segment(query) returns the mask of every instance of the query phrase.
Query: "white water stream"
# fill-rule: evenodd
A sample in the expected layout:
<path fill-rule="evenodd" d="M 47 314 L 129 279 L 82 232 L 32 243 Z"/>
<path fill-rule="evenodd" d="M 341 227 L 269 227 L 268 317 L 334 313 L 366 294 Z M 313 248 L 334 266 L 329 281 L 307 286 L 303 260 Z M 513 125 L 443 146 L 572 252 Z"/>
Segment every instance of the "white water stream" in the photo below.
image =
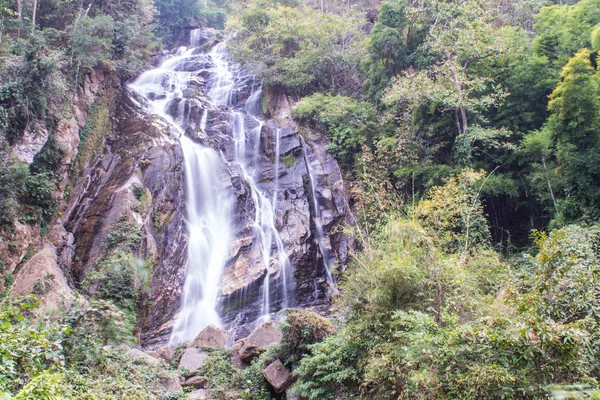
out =
<path fill-rule="evenodd" d="M 254 242 L 266 271 L 261 292 L 261 320 L 269 320 L 271 311 L 271 295 L 275 293 L 279 298 L 280 307 L 287 307 L 293 291 L 293 277 L 290 262 L 275 224 L 274 208 L 277 198 L 277 187 L 271 200 L 262 192 L 256 182 L 259 177 L 261 164 L 260 145 L 264 122 L 260 120 L 259 112 L 260 90 L 255 90 L 246 102 L 243 110 L 234 109 L 236 81 L 227 58 L 226 43 L 222 42 L 213 47 L 209 55 L 212 64 L 210 68 L 209 99 L 214 107 L 225 107 L 229 112 L 228 134 L 232 137 L 235 145 L 233 162 L 228 162 L 223 155 L 194 141 L 185 135 L 184 129 L 192 105 L 200 105 L 198 100 L 186 98 L 183 92 L 194 82 L 200 82 L 199 73 L 205 71 L 184 72 L 182 67 L 188 60 L 207 55 L 194 55 L 195 48 L 179 48 L 174 57 L 167 59 L 160 66 L 141 75 L 129 86 L 148 100 L 152 111 L 175 127 L 180 134 L 180 141 L 185 164 L 187 226 L 189 234 L 187 272 L 183 292 L 182 304 L 170 338 L 171 343 L 189 342 L 205 327 L 211 324 L 220 326 L 221 322 L 217 311 L 222 273 L 229 256 L 234 226 L 233 217 L 235 198 L 229 182 L 232 170 L 241 171 L 242 178 L 248 183 L 255 208 L 253 228 L 255 236 Z M 276 183 L 279 175 L 279 129 L 276 139 Z M 204 109 L 200 128 L 206 133 L 208 111 Z M 197 45 L 199 41 L 199 32 L 191 31 L 191 42 Z M 173 102 L 177 102 L 176 111 L 173 111 Z M 251 122 L 252 128 L 247 128 L 247 122 Z M 277 287 L 272 287 L 273 282 L 278 282 Z M 276 272 L 281 275 L 274 279 Z"/>

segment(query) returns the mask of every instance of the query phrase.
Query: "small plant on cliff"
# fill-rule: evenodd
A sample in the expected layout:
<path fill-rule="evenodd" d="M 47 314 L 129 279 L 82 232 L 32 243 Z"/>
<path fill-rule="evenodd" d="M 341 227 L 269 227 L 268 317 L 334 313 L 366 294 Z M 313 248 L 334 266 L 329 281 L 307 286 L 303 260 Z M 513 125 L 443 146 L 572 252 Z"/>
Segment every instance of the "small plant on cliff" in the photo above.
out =
<path fill-rule="evenodd" d="M 130 221 L 127 215 L 124 215 L 113 224 L 111 232 L 107 236 L 107 249 L 126 249 L 137 250 L 141 243 L 141 230 L 134 222 Z"/>

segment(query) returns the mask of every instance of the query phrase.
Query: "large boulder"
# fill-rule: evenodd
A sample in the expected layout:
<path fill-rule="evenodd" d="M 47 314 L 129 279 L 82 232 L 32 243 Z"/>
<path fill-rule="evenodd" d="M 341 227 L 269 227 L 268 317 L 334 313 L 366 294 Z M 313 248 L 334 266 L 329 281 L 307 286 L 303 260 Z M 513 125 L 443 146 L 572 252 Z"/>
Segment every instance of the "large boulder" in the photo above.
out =
<path fill-rule="evenodd" d="M 206 400 L 210 399 L 209 392 L 208 390 L 204 389 L 200 389 L 195 391 L 188 393 L 188 399 L 199 400 Z"/>
<path fill-rule="evenodd" d="M 161 384 L 165 389 L 168 392 L 174 393 L 181 392 L 183 391 L 182 387 L 177 376 L 173 376 L 171 377 L 164 377 L 159 380 Z"/>
<path fill-rule="evenodd" d="M 130 349 L 128 353 L 129 355 L 134 361 L 142 363 L 149 365 L 152 365 L 157 366 L 162 364 L 161 360 L 158 359 L 138 349 L 133 348 L 135 349 Z"/>
<path fill-rule="evenodd" d="M 225 348 L 227 342 L 228 336 L 228 332 L 213 325 L 209 325 L 199 333 L 190 346 L 193 347 L 199 347 L 208 346 Z"/>
<path fill-rule="evenodd" d="M 194 376 L 185 380 L 182 386 L 186 386 L 193 387 L 197 389 L 204 389 L 207 382 L 206 378 L 199 376 Z"/>
<path fill-rule="evenodd" d="M 74 297 L 63 272 L 57 264 L 57 259 L 56 248 L 50 244 L 46 244 L 44 248 L 27 261 L 18 273 L 12 288 L 12 294 L 14 298 L 32 293 L 40 300 L 40 306 L 45 307 L 67 309 L 74 299 Z"/>
<path fill-rule="evenodd" d="M 276 393 L 282 393 L 289 387 L 292 382 L 292 376 L 290 372 L 283 364 L 280 360 L 276 360 L 275 362 L 271 363 L 268 367 L 263 370 L 263 376 L 272 387 Z"/>
<path fill-rule="evenodd" d="M 189 371 L 194 372 L 198 370 L 204 363 L 209 353 L 200 349 L 191 347 L 186 349 L 182 356 L 179 364 L 179 368 L 184 368 Z"/>
<path fill-rule="evenodd" d="M 160 358 L 166 361 L 166 362 L 170 362 L 173 358 L 175 355 L 176 351 L 176 347 L 173 345 L 165 345 L 158 348 L 151 353 L 154 357 Z"/>
<path fill-rule="evenodd" d="M 246 339 L 242 339 L 233 343 L 230 349 L 231 361 L 234 366 L 239 369 L 244 369 L 250 365 L 243 361 L 240 356 L 241 351 L 245 345 Z"/>
<path fill-rule="evenodd" d="M 272 345 L 281 341 L 282 335 L 279 324 L 271 321 L 269 322 L 265 322 L 258 326 L 247 338 L 237 342 L 232 347 L 232 357 L 239 357 L 244 363 L 249 363 L 256 357 L 267 350 Z"/>

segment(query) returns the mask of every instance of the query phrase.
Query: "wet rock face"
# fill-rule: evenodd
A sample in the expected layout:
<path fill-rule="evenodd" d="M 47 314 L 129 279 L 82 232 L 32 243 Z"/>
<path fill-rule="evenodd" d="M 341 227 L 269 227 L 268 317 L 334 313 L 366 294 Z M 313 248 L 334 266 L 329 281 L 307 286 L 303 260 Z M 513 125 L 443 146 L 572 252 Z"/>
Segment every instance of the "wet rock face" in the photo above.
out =
<path fill-rule="evenodd" d="M 100 144 L 96 154 L 72 182 L 69 200 L 62 205 L 62 214 L 51 232 L 55 240 L 57 265 L 71 275 L 76 286 L 96 269 L 109 247 L 109 236 L 125 215 L 140 233 L 140 246 L 135 255 L 153 262 L 149 299 L 138 318 L 143 346 L 155 348 L 167 341 L 180 306 L 187 267 L 188 233 L 186 227 L 184 161 L 178 133 L 166 122 L 152 116 L 143 97 L 123 88 L 113 117 L 114 129 Z M 323 257 L 318 244 L 315 227 L 315 207 L 311 199 L 316 196 L 326 237 L 325 242 L 331 258 L 343 268 L 351 241 L 337 231 L 337 227 L 349 220 L 341 173 L 337 163 L 325 152 L 326 144 L 318 137 L 302 137 L 294 128 L 281 128 L 266 117 L 259 136 L 248 139 L 247 148 L 257 152 L 251 166 L 254 181 L 264 196 L 275 201 L 274 220 L 293 273 L 293 296 L 287 306 L 312 306 L 321 304 L 327 299 L 329 291 L 325 277 Z M 212 62 L 206 54 L 199 54 L 181 67 L 192 72 L 193 78 L 183 98 L 168 104 L 170 116 L 186 115 L 184 131 L 191 139 L 216 150 L 229 164 L 226 173 L 218 178 L 235 194 L 233 237 L 228 258 L 221 279 L 218 310 L 225 328 L 234 328 L 229 337 L 230 342 L 246 336 L 254 329 L 261 314 L 261 299 L 265 277 L 270 274 L 270 310 L 275 313 L 285 305 L 279 291 L 284 277 L 275 261 L 277 250 L 274 243 L 272 259 L 268 268 L 261 262 L 254 223 L 256 208 L 251 189 L 240 167 L 234 164 L 235 146 L 231 125 L 231 110 L 211 105 L 208 99 Z M 236 80 L 233 109 L 240 111 L 248 107 L 247 101 L 255 94 L 260 84 L 234 64 Z M 65 122 L 63 143 L 76 150 L 77 140 L 70 138 L 77 127 Z M 247 129 L 258 127 L 256 120 L 245 118 Z M 143 203 L 135 193 L 140 187 L 147 195 Z M 93 96 L 94 81 L 82 96 Z M 310 187 L 309 168 L 315 182 L 315 194 Z M 213 40 L 214 33 L 207 32 L 204 39 L 207 44 Z M 77 150 L 66 160 L 72 165 Z M 173 55 L 161 55 L 165 60 Z"/>
<path fill-rule="evenodd" d="M 294 282 L 290 285 L 295 294 L 286 306 L 310 306 L 322 304 L 329 296 L 329 288 L 325 278 L 325 265 L 317 240 L 315 225 L 315 211 L 312 196 L 316 196 L 325 234 L 325 240 L 330 263 L 346 265 L 347 247 L 352 244 L 340 233 L 334 233 L 341 224 L 349 222 L 341 172 L 336 162 L 326 151 L 326 144 L 318 137 L 308 137 L 303 140 L 296 129 L 282 128 L 267 120 L 256 137 L 247 137 L 246 151 L 255 153 L 253 161 L 247 167 L 261 192 L 276 204 L 274 211 L 275 224 L 290 262 Z M 230 186 L 235 196 L 233 215 L 233 237 L 228 258 L 221 279 L 218 311 L 226 328 L 234 328 L 230 337 L 232 341 L 248 335 L 255 327 L 262 311 L 261 305 L 266 275 L 270 274 L 270 309 L 274 313 L 283 307 L 285 299 L 281 298 L 282 273 L 276 261 L 277 251 L 274 243 L 271 264 L 267 267 L 262 263 L 255 225 L 256 204 L 242 170 L 234 163 L 235 151 L 232 110 L 256 112 L 257 105 L 248 102 L 260 87 L 257 82 L 235 64 L 231 65 L 235 79 L 235 89 L 232 94 L 234 106 L 229 109 L 212 105 L 207 97 L 213 77 L 207 70 L 213 66 L 210 56 L 198 54 L 178 68 L 196 72 L 183 98 L 174 100 L 167 107 L 168 113 L 174 118 L 186 116 L 182 122 L 186 135 L 204 146 L 217 150 L 230 164 L 226 175 L 219 177 L 224 186 Z M 169 241 L 178 245 L 177 249 L 161 246 L 167 252 L 179 252 L 176 258 L 185 262 L 157 266 L 151 286 L 158 291 L 146 323 L 147 331 L 143 336 L 146 346 L 165 339 L 181 301 L 181 291 L 185 273 L 186 236 L 184 231 L 182 237 Z M 256 120 L 246 115 L 243 120 L 248 136 L 258 125 Z M 162 279 L 165 274 L 180 280 L 180 284 Z M 315 181 L 315 194 L 311 191 L 309 168 Z M 151 183 L 161 178 L 155 176 L 146 180 Z"/>

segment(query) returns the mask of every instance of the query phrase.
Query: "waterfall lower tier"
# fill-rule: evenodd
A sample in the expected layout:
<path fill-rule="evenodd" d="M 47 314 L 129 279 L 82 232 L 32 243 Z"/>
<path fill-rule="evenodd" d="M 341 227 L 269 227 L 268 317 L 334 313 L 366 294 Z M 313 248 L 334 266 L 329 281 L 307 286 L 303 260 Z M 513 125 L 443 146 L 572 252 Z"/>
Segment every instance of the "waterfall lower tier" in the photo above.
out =
<path fill-rule="evenodd" d="M 157 67 L 142 74 L 129 87 L 144 97 L 147 111 L 160 117 L 179 140 L 184 159 L 186 224 L 188 239 L 179 246 L 187 246 L 187 263 L 174 268 L 175 273 L 185 267 L 185 279 L 179 288 L 153 287 L 153 307 L 165 308 L 166 302 L 178 301 L 176 315 L 165 315 L 163 332 L 172 323 L 170 342 L 175 343 L 191 341 L 206 325 L 212 324 L 231 330 L 238 336 L 283 308 L 321 304 L 335 288 L 331 273 L 332 265 L 345 262 L 348 241 L 341 235 L 329 236 L 329 230 L 345 222 L 346 212 L 343 190 L 319 187 L 320 180 L 343 188 L 338 165 L 331 159 L 317 172 L 312 170 L 306 148 L 299 134 L 290 129 L 276 127 L 261 114 L 260 104 L 263 92 L 254 78 L 229 60 L 225 42 L 219 42 L 206 54 L 195 48 L 180 48 Z M 189 38 L 197 45 L 208 35 L 192 31 Z"/>

